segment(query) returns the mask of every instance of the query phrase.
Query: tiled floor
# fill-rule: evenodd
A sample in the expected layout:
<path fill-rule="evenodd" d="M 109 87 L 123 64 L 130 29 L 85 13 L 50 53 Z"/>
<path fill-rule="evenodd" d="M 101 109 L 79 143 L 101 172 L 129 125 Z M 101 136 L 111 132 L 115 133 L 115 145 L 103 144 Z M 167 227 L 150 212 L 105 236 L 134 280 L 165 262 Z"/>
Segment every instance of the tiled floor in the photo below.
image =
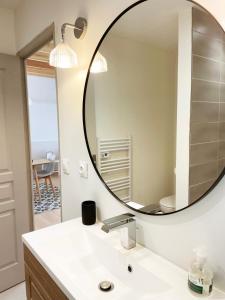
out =
<path fill-rule="evenodd" d="M 22 283 L 2 293 L 0 293 L 0 300 L 26 300 L 26 294 L 25 287 L 25 283 Z"/>

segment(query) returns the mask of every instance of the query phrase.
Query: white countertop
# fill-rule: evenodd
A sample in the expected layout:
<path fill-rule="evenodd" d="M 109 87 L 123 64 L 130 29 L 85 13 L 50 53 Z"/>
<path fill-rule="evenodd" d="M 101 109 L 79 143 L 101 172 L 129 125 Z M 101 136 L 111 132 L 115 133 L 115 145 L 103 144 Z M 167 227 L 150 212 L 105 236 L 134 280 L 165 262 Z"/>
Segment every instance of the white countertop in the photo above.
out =
<path fill-rule="evenodd" d="M 52 226 L 23 235 L 23 242 L 37 259 L 60 288 L 70 300 L 115 300 L 119 299 L 154 300 L 196 300 L 204 298 L 198 295 L 192 294 L 187 285 L 187 273 L 183 270 L 147 249 L 139 245 L 135 248 L 131 250 L 126 250 L 121 247 L 119 235 L 117 231 L 107 234 L 100 230 L 102 224 L 97 224 L 90 226 L 84 226 L 80 218 Z M 115 289 L 111 292 L 105 293 L 98 290 L 97 283 L 100 279 L 105 280 L 110 278 L 115 284 Z M 207 299 L 221 300 L 225 298 L 225 294 L 215 289 Z M 140 297 L 135 295 L 133 288 L 147 290 L 152 282 L 152 293 L 147 292 Z M 122 268 L 128 264 L 134 265 L 137 269 L 127 277 Z M 118 268 L 123 271 L 118 271 L 119 277 L 116 273 Z M 156 287 L 159 281 L 159 288 Z M 131 280 L 135 280 L 133 284 Z M 136 278 L 135 271 L 138 277 Z"/>

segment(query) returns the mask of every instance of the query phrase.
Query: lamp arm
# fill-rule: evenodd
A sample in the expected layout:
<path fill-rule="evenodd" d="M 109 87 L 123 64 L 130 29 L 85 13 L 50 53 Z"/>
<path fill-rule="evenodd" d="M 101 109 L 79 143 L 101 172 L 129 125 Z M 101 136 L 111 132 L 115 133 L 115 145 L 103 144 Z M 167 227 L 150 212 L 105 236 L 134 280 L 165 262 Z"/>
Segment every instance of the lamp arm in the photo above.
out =
<path fill-rule="evenodd" d="M 64 23 L 61 27 L 61 34 L 63 41 L 64 39 L 66 28 L 70 28 L 74 30 L 75 29 L 81 31 L 82 31 L 82 29 L 77 27 L 73 24 L 68 23 Z"/>
<path fill-rule="evenodd" d="M 86 32 L 87 24 L 87 20 L 84 18 L 81 17 L 76 20 L 75 24 L 67 23 L 62 24 L 61 29 L 61 33 L 62 39 L 64 42 L 65 33 L 67 28 L 73 29 L 75 37 L 79 39 L 80 38 L 84 36 Z"/>

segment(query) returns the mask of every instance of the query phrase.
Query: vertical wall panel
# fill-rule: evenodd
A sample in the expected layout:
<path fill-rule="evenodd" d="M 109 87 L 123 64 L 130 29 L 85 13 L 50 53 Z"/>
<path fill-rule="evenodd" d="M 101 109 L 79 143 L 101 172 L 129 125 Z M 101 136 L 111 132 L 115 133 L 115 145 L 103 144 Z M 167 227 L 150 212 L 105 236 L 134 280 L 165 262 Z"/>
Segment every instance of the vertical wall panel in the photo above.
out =
<path fill-rule="evenodd" d="M 225 156 L 223 145 L 223 133 L 225 117 L 225 111 L 223 103 L 224 96 L 225 80 L 222 75 L 225 65 L 223 61 L 225 44 L 223 39 L 224 34 L 221 28 L 212 17 L 203 11 L 194 8 L 192 16 L 193 27 L 192 70 L 192 83 L 191 106 L 191 123 L 190 156 L 190 176 L 189 180 L 190 190 L 190 203 L 194 202 L 207 190 L 220 174 L 223 168 L 223 160 Z"/>

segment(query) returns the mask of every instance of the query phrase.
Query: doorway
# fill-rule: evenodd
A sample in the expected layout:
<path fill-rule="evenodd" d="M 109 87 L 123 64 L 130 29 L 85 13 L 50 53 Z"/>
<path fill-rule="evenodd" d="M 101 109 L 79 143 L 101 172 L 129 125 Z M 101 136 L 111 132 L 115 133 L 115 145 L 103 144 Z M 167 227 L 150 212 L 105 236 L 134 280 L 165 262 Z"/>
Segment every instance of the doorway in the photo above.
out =
<path fill-rule="evenodd" d="M 49 56 L 51 51 L 54 47 L 54 41 L 50 40 L 24 60 L 25 64 L 28 116 L 30 144 L 30 154 L 32 169 L 32 190 L 33 226 L 35 230 L 59 223 L 61 222 L 61 191 L 60 168 L 59 136 L 58 123 L 58 111 L 56 85 L 56 74 L 55 69 L 49 65 Z"/>

